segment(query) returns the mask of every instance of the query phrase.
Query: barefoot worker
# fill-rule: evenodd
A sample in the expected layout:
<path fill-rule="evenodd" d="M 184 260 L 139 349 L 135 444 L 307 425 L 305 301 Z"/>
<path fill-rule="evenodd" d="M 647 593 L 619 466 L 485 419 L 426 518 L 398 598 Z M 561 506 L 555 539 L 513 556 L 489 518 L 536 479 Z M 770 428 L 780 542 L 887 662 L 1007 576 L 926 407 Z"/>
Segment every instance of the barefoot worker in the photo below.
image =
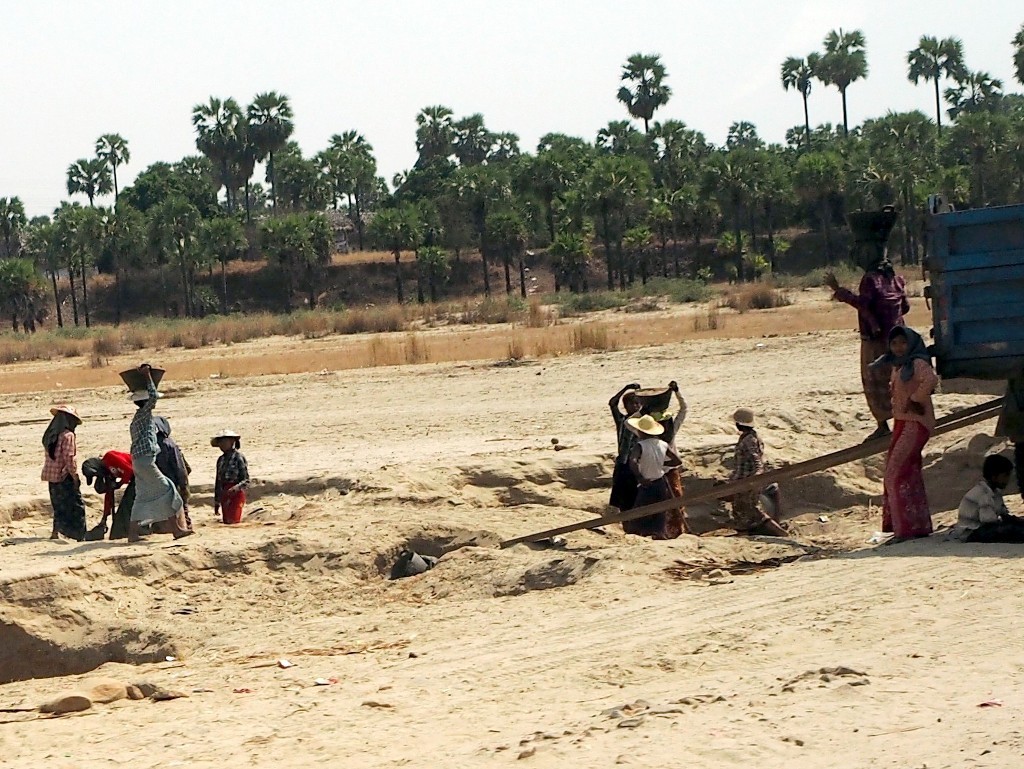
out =
<path fill-rule="evenodd" d="M 245 490 L 249 484 L 250 478 L 246 459 L 240 451 L 241 435 L 233 430 L 223 430 L 211 438 L 211 445 L 220 449 L 223 453 L 217 458 L 214 498 L 214 512 L 222 511 L 222 519 L 224 524 L 237 524 L 241 522 L 245 500 Z"/>
<path fill-rule="evenodd" d="M 126 538 L 136 490 L 131 454 L 112 450 L 105 453 L 101 458 L 96 457 L 85 460 L 82 466 L 82 474 L 97 493 L 104 494 L 103 520 L 90 534 L 96 539 L 101 539 L 106 532 L 106 522 L 108 517 L 114 515 L 110 531 L 110 540 Z M 125 488 L 115 513 L 114 508 L 116 489 Z"/>
<path fill-rule="evenodd" d="M 898 540 L 928 536 L 933 530 L 923 476 L 922 451 L 936 425 L 932 394 L 938 382 L 925 343 L 918 333 L 910 328 L 896 327 L 889 333 L 889 351 L 872 365 L 891 371 L 890 378 L 894 419 L 894 427 L 885 466 L 882 531 L 893 533 Z"/>
<path fill-rule="evenodd" d="M 651 414 L 660 423 L 665 431 L 662 438 L 678 456 L 679 455 L 677 441 L 678 433 L 687 416 L 688 408 L 687 402 L 680 392 L 677 382 L 673 380 L 669 383 L 668 387 L 675 399 L 677 408 L 674 414 L 669 410 Z M 679 498 L 683 497 L 684 491 L 680 466 L 674 466 L 667 471 L 665 476 L 674 497 Z M 692 533 L 689 524 L 685 509 L 681 508 L 668 513 L 672 521 L 671 525 L 679 527 L 683 533 Z"/>
<path fill-rule="evenodd" d="M 878 427 L 867 439 L 886 436 L 891 432 L 887 422 L 893 416 L 889 388 L 889 373 L 884 366 L 870 367 L 871 363 L 887 353 L 888 335 L 893 328 L 904 325 L 904 316 L 909 310 L 904 278 L 896 274 L 887 254 L 886 242 L 898 215 L 890 205 L 880 212 L 857 212 L 850 214 L 849 221 L 855 239 L 852 250 L 855 261 L 865 271 L 857 293 L 841 287 L 833 273 L 826 274 L 826 283 L 834 292 L 834 299 L 849 304 L 857 309 L 861 342 L 861 377 L 866 400 Z"/>
<path fill-rule="evenodd" d="M 739 435 L 734 454 L 734 466 L 728 481 L 734 481 L 762 474 L 764 470 L 764 445 L 756 430 L 754 410 L 740 407 L 733 415 L 733 420 Z M 738 533 L 749 534 L 760 534 L 776 536 L 788 536 L 788 532 L 761 507 L 759 490 L 754 490 L 737 493 L 731 498 L 732 512 L 730 524 Z"/>
<path fill-rule="evenodd" d="M 140 526 L 168 520 L 175 539 L 192 534 L 182 524 L 182 500 L 175 486 L 158 469 L 156 463 L 159 447 L 153 417 L 153 410 L 160 395 L 154 383 L 150 365 L 144 364 L 138 368 L 145 385 L 145 400 L 141 390 L 137 389 L 129 397 L 139 406 L 130 426 L 132 460 L 136 485 L 136 496 L 131 515 L 128 538 L 132 542 L 140 540 Z"/>
<path fill-rule="evenodd" d="M 52 418 L 43 435 L 44 463 L 40 479 L 49 483 L 49 494 L 53 511 L 52 539 L 59 539 L 59 534 L 79 542 L 86 536 L 86 514 L 81 492 L 76 457 L 77 449 L 75 431 L 82 421 L 73 407 L 61 405 L 50 409 Z"/>
<path fill-rule="evenodd" d="M 681 461 L 674 449 L 661 438 L 666 430 L 650 414 L 639 417 L 632 417 L 627 420 L 629 425 L 638 435 L 639 439 L 630 451 L 629 458 L 630 469 L 638 481 L 635 507 L 641 507 L 674 498 L 665 474 L 669 469 L 680 466 Z M 661 540 L 677 538 L 682 532 L 680 515 L 662 512 L 629 521 L 623 521 L 623 530 L 627 533 Z"/>
<path fill-rule="evenodd" d="M 159 449 L 156 462 L 158 468 L 174 485 L 178 491 L 183 503 L 182 510 L 186 529 L 192 530 L 192 522 L 190 517 L 188 503 L 190 495 L 189 480 L 191 468 L 185 459 L 178 445 L 171 437 L 171 427 L 169 422 L 164 416 L 156 416 L 153 421 L 157 431 L 157 438 Z"/>

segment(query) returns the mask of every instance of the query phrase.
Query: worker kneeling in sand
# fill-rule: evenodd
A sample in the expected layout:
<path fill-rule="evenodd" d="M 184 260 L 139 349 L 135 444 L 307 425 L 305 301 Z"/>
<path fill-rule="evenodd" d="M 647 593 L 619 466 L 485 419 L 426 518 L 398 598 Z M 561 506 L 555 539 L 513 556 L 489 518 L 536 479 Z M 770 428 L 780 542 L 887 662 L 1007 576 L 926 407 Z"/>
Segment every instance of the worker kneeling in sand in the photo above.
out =
<path fill-rule="evenodd" d="M 167 521 L 175 540 L 194 533 L 183 525 L 183 502 L 177 488 L 157 467 L 156 460 L 159 450 L 156 427 L 153 417 L 153 410 L 160 395 L 155 387 L 149 364 L 143 364 L 138 368 L 146 380 L 146 391 L 134 391 L 131 395 L 138 408 L 130 426 L 132 461 L 136 485 L 136 497 L 132 510 L 128 535 L 129 542 L 140 540 L 140 530 L 143 525 Z"/>
<path fill-rule="evenodd" d="M 1014 465 L 1009 459 L 1000 455 L 991 455 L 985 458 L 982 469 L 983 479 L 965 495 L 959 507 L 958 522 L 949 535 L 951 539 L 972 543 L 1024 543 L 1024 519 L 1011 515 L 1004 502 L 1002 492 L 1009 484 Z"/>

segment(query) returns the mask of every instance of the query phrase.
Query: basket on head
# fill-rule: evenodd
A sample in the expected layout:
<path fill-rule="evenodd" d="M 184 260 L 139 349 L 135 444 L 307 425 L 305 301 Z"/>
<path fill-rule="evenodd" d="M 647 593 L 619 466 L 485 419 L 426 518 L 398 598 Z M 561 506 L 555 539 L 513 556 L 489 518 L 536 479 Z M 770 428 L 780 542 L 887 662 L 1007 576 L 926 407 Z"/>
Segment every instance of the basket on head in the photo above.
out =
<path fill-rule="evenodd" d="M 877 211 L 861 211 L 851 212 L 847 217 L 853 237 L 856 242 L 886 243 L 899 215 L 893 206 L 889 205 Z"/>
<path fill-rule="evenodd" d="M 641 409 L 643 413 L 653 413 L 664 412 L 668 407 L 671 402 L 672 391 L 668 388 L 646 388 L 634 392 L 635 397 L 637 397 L 641 404 Z"/>
<path fill-rule="evenodd" d="M 134 368 L 121 372 L 119 375 L 130 391 L 134 392 L 139 391 L 145 391 L 147 387 L 146 379 L 143 373 L 136 368 Z M 166 371 L 155 367 L 150 370 L 154 386 L 158 387 Z"/>

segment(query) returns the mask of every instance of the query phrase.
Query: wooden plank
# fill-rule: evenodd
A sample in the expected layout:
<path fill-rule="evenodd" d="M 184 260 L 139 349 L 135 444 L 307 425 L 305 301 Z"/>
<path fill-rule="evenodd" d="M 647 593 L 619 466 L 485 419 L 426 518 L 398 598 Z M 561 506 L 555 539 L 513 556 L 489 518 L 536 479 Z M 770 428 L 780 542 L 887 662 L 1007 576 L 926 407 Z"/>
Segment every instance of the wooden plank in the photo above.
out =
<path fill-rule="evenodd" d="M 640 508 L 610 514 L 586 521 L 579 522 L 503 541 L 499 546 L 503 549 L 518 544 L 540 540 L 584 529 L 590 529 L 614 523 L 619 523 L 703 502 L 722 498 L 746 491 L 759 490 L 773 483 L 799 477 L 865 458 L 887 451 L 890 443 L 889 438 L 880 438 L 832 453 L 790 465 L 759 475 L 722 484 L 698 493 L 663 501 Z M 932 437 L 954 431 L 998 416 L 1002 408 L 1003 398 L 998 398 L 942 418 L 938 421 Z"/>

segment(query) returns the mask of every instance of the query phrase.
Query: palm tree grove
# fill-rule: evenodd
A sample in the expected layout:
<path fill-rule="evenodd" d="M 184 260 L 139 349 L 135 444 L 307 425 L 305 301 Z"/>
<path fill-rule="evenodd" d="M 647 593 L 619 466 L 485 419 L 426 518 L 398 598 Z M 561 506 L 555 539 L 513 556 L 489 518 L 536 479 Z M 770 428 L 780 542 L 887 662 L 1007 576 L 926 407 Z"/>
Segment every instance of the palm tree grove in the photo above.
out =
<path fill-rule="evenodd" d="M 658 118 L 673 97 L 672 78 L 657 52 L 637 52 L 622 62 L 620 82 L 607 84 L 623 110 L 590 138 L 548 133 L 534 149 L 521 147 L 516 134 L 490 126 L 482 114 L 458 115 L 445 105 L 428 105 L 415 116 L 415 164 L 390 179 L 381 177 L 368 135 L 343 125 L 320 151 L 307 155 L 293 139 L 297 120 L 287 94 L 271 91 L 255 94 L 248 105 L 230 96 L 208 96 L 191 109 L 196 154 L 133 169 L 130 138 L 111 132 L 96 138 L 94 156 L 69 160 L 66 175 L 67 200 L 49 215 L 29 219 L 19 197 L 0 198 L 0 309 L 16 333 L 30 333 L 43 324 L 62 327 L 118 322 L 143 316 L 192 317 L 256 310 L 280 312 L 387 301 L 370 290 L 377 285 L 396 302 L 431 302 L 480 294 L 525 298 L 541 284 L 566 293 L 628 290 L 658 279 L 753 281 L 798 268 L 793 255 L 802 248 L 801 269 L 834 265 L 845 257 L 847 213 L 892 204 L 901 215 L 890 246 L 903 265 L 919 263 L 924 253 L 925 198 L 939 192 L 959 208 L 1024 203 L 1024 95 L 984 71 L 973 70 L 960 39 L 923 36 L 905 58 L 905 76 L 920 87 L 922 110 L 885 112 L 852 126 L 847 108 L 870 73 L 870 42 L 861 30 L 835 29 L 825 35 L 818 51 L 795 51 L 778 64 L 778 107 L 792 112 L 793 125 L 781 145 L 764 142 L 755 124 L 737 119 L 720 147 L 679 120 Z M 372 276 L 347 272 L 338 252 L 379 251 Z M 1019 83 L 1024 83 L 1024 25 L 1006 45 Z"/>

